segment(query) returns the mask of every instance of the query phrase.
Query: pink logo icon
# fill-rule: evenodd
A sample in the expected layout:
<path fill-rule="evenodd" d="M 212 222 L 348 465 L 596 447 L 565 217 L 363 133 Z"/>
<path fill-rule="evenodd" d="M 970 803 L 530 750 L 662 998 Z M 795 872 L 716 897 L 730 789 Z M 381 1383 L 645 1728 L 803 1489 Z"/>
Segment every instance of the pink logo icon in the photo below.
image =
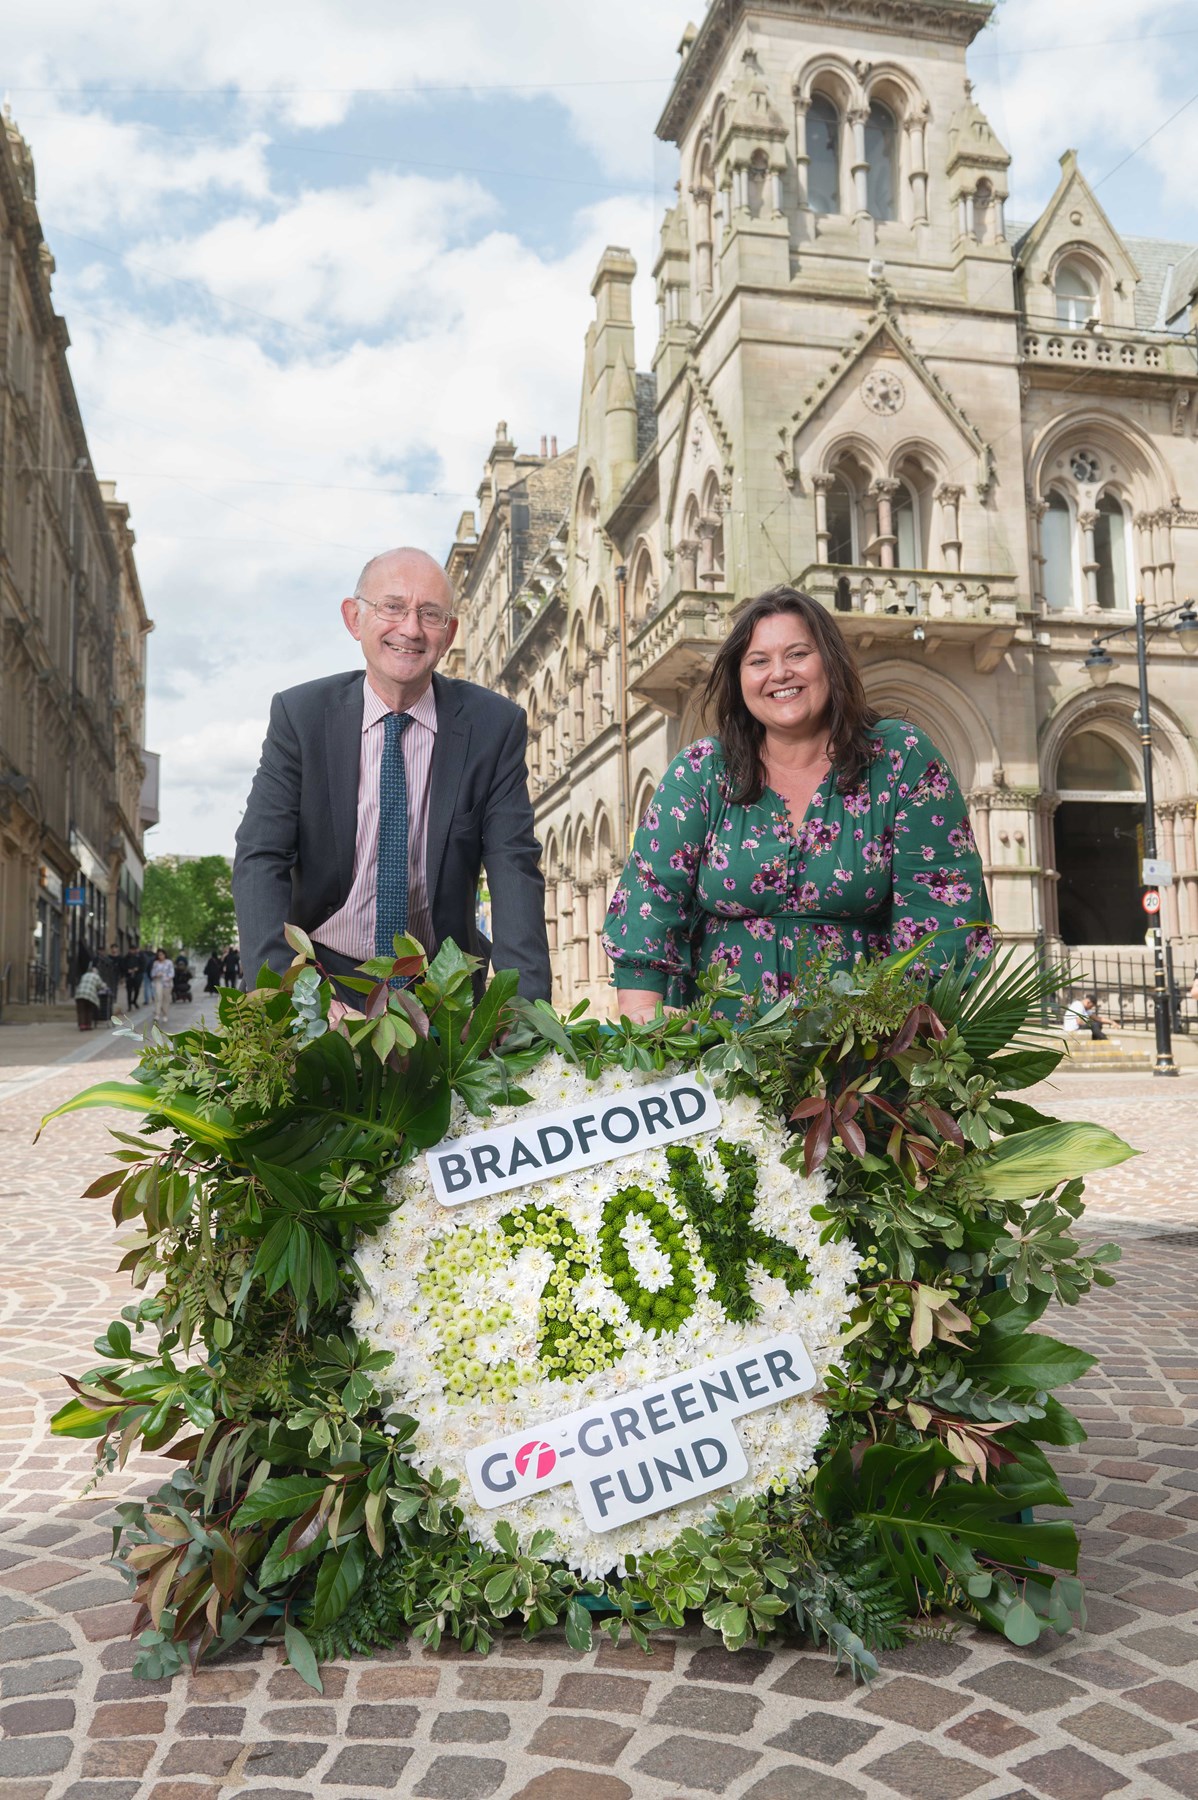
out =
<path fill-rule="evenodd" d="M 514 1458 L 516 1469 L 521 1476 L 528 1475 L 535 1479 L 545 1478 L 553 1469 L 557 1459 L 557 1452 L 545 1442 L 533 1440 L 518 1448 Z"/>

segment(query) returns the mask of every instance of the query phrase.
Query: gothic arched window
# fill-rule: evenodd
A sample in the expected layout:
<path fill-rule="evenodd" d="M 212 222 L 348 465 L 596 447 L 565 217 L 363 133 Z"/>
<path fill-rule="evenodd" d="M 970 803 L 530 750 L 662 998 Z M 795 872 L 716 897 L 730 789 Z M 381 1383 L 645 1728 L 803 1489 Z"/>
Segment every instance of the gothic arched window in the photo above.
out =
<path fill-rule="evenodd" d="M 817 93 L 811 100 L 807 118 L 807 143 L 808 165 L 807 180 L 808 202 L 813 211 L 823 214 L 835 214 L 841 212 L 840 156 L 841 120 L 839 110 L 829 97 Z"/>
<path fill-rule="evenodd" d="M 1054 282 L 1057 320 L 1061 324 L 1074 329 L 1083 328 L 1088 321 L 1098 317 L 1098 299 L 1097 286 L 1089 272 L 1076 262 L 1066 261 L 1058 268 Z"/>
<path fill-rule="evenodd" d="M 1094 531 L 1094 553 L 1097 566 L 1096 579 L 1098 603 L 1102 609 L 1126 610 L 1129 604 L 1127 519 L 1123 508 L 1116 496 L 1104 493 L 1096 503 L 1097 520 Z"/>
<path fill-rule="evenodd" d="M 886 221 L 896 219 L 897 126 L 893 112 L 880 102 L 874 102 L 869 109 L 864 128 L 865 158 L 868 166 L 867 179 L 867 209 L 875 220 Z"/>
<path fill-rule="evenodd" d="M 1073 528 L 1071 510 L 1063 496 L 1054 491 L 1047 496 L 1047 508 L 1041 522 L 1041 549 L 1043 557 L 1044 594 L 1049 609 L 1055 611 L 1073 609 L 1076 604 L 1074 583 Z"/>

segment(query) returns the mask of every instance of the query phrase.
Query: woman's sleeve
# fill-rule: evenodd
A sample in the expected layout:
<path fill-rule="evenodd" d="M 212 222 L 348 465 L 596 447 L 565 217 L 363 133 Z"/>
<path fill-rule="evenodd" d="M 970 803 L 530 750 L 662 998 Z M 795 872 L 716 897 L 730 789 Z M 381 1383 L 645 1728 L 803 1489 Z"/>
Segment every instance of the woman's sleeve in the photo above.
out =
<path fill-rule="evenodd" d="M 932 932 L 939 933 L 922 960 L 933 972 L 952 962 L 962 962 L 972 953 L 988 954 L 992 947 L 991 914 L 981 863 L 963 798 L 945 758 L 922 732 L 911 726 L 904 734 L 902 767 L 892 788 L 894 808 L 891 940 L 893 950 L 906 949 Z"/>
<path fill-rule="evenodd" d="M 712 786 L 710 753 L 703 757 L 694 746 L 674 761 L 657 789 L 636 832 L 629 860 L 611 897 L 602 940 L 617 986 L 671 994 L 680 980 L 687 985 L 693 977 L 692 932 L 695 920 L 695 885 L 711 813 Z"/>

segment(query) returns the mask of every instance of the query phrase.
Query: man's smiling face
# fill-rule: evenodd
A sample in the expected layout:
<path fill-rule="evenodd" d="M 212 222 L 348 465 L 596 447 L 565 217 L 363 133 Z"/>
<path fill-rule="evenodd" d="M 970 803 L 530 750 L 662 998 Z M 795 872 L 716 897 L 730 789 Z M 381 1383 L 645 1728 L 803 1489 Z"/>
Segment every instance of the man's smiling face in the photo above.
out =
<path fill-rule="evenodd" d="M 371 686 L 394 709 L 401 710 L 418 700 L 429 684 L 434 669 L 456 635 L 457 619 L 451 616 L 452 592 L 445 572 L 433 558 L 417 550 L 399 550 L 379 557 L 369 566 L 357 596 L 343 601 L 341 611 L 347 630 L 362 645 Z M 445 625 L 431 627 L 421 623 L 418 613 L 420 607 L 438 608 L 448 619 Z M 408 609 L 400 619 L 386 619 L 378 608 L 392 605 Z"/>

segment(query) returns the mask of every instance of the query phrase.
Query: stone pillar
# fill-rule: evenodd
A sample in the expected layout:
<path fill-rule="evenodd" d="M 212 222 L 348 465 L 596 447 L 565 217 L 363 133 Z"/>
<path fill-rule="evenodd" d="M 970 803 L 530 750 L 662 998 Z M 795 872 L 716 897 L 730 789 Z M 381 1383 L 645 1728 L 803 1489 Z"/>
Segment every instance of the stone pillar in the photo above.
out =
<path fill-rule="evenodd" d="M 851 170 L 855 216 L 868 218 L 868 164 L 865 153 L 865 125 L 868 115 L 865 109 L 853 109 L 847 115 L 852 141 L 852 155 Z"/>
<path fill-rule="evenodd" d="M 1093 609 L 1098 609 L 1097 575 L 1097 566 L 1095 543 L 1095 531 L 1098 515 L 1094 511 L 1079 512 L 1078 519 L 1083 535 L 1083 573 L 1086 585 L 1086 604 Z"/>
<path fill-rule="evenodd" d="M 1043 549 L 1041 528 L 1043 519 L 1048 509 L 1048 500 L 1040 499 L 1031 504 L 1029 510 L 1032 527 L 1030 535 L 1031 545 L 1031 561 L 1033 569 L 1033 601 L 1040 598 L 1047 610 L 1047 598 L 1045 590 L 1045 576 L 1046 556 Z"/>
<path fill-rule="evenodd" d="M 880 479 L 873 484 L 873 491 L 877 498 L 878 518 L 877 538 L 879 549 L 880 566 L 889 569 L 895 568 L 896 538 L 893 525 L 893 497 L 900 485 L 894 479 Z"/>
<path fill-rule="evenodd" d="M 1179 908 L 1179 884 L 1177 877 L 1176 835 L 1175 828 L 1178 810 L 1175 805 L 1157 805 L 1157 831 L 1158 855 L 1173 865 L 1174 882 L 1162 890 L 1162 922 L 1166 937 L 1173 943 L 1181 934 Z"/>
<path fill-rule="evenodd" d="M 943 560 L 942 567 L 950 572 L 960 572 L 962 565 L 961 555 L 962 549 L 959 519 L 959 507 L 965 491 L 962 485 L 943 484 L 937 491 L 936 497 L 941 505 L 941 549 Z"/>
<path fill-rule="evenodd" d="M 1135 560 L 1138 590 L 1144 594 L 1147 600 L 1154 601 L 1156 590 L 1156 575 L 1154 553 L 1153 514 L 1136 514 L 1133 520 L 1136 548 Z"/>
<path fill-rule="evenodd" d="M 816 539 L 816 563 L 826 565 L 829 560 L 829 536 L 827 522 L 827 495 L 833 483 L 834 477 L 825 474 L 812 477 L 812 485 L 815 501 Z"/>
<path fill-rule="evenodd" d="M 926 112 L 922 112 L 911 120 L 909 129 L 910 163 L 911 171 L 910 180 L 913 208 L 913 222 L 917 225 L 926 225 L 928 221 L 928 173 L 926 165 Z"/>
<path fill-rule="evenodd" d="M 586 988 L 589 982 L 589 905 L 590 883 L 579 881 L 574 884 L 573 942 L 574 956 L 573 965 L 576 992 Z"/>
<path fill-rule="evenodd" d="M 680 540 L 677 546 L 676 553 L 679 570 L 679 585 L 682 590 L 694 590 L 697 585 L 697 560 L 700 546 L 697 540 Z"/>
<path fill-rule="evenodd" d="M 1006 242 L 1005 200 L 1001 195 L 995 194 L 993 204 L 994 236 L 995 242 L 1001 244 Z"/>
<path fill-rule="evenodd" d="M 1154 516 L 1154 561 L 1157 567 L 1156 602 L 1165 608 L 1174 604 L 1174 563 L 1172 541 L 1172 518 L 1168 510 L 1162 510 Z"/>
<path fill-rule="evenodd" d="M 1059 796 L 1053 793 L 1040 794 L 1037 804 L 1037 817 L 1039 836 L 1039 859 L 1042 872 L 1042 926 L 1047 939 L 1060 939 L 1059 906 L 1058 900 L 1060 876 L 1056 865 L 1054 820 L 1056 811 L 1060 804 Z"/>
<path fill-rule="evenodd" d="M 715 577 L 714 542 L 717 528 L 716 523 L 708 517 L 702 517 L 697 526 L 699 540 L 697 566 L 697 583 L 699 587 L 708 590 L 713 588 Z"/>
<path fill-rule="evenodd" d="M 704 185 L 691 190 L 695 206 L 696 228 L 696 298 L 700 316 L 712 292 L 713 274 L 713 245 L 712 190 Z"/>
<path fill-rule="evenodd" d="M 809 204 L 808 175 L 809 158 L 807 150 L 807 117 L 809 106 L 809 99 L 802 97 L 796 88 L 794 96 L 795 119 L 794 152 L 796 169 L 799 209 L 807 208 Z"/>
<path fill-rule="evenodd" d="M 770 171 L 769 181 L 772 204 L 773 218 L 778 219 L 783 217 L 784 210 L 783 199 L 783 175 L 780 169 L 775 168 Z"/>
<path fill-rule="evenodd" d="M 1179 827 L 1178 858 L 1182 864 L 1182 877 L 1178 883 L 1182 892 L 1182 912 L 1184 916 L 1182 930 L 1187 938 L 1198 941 L 1198 849 L 1194 843 L 1194 800 L 1183 801 L 1178 820 Z"/>

